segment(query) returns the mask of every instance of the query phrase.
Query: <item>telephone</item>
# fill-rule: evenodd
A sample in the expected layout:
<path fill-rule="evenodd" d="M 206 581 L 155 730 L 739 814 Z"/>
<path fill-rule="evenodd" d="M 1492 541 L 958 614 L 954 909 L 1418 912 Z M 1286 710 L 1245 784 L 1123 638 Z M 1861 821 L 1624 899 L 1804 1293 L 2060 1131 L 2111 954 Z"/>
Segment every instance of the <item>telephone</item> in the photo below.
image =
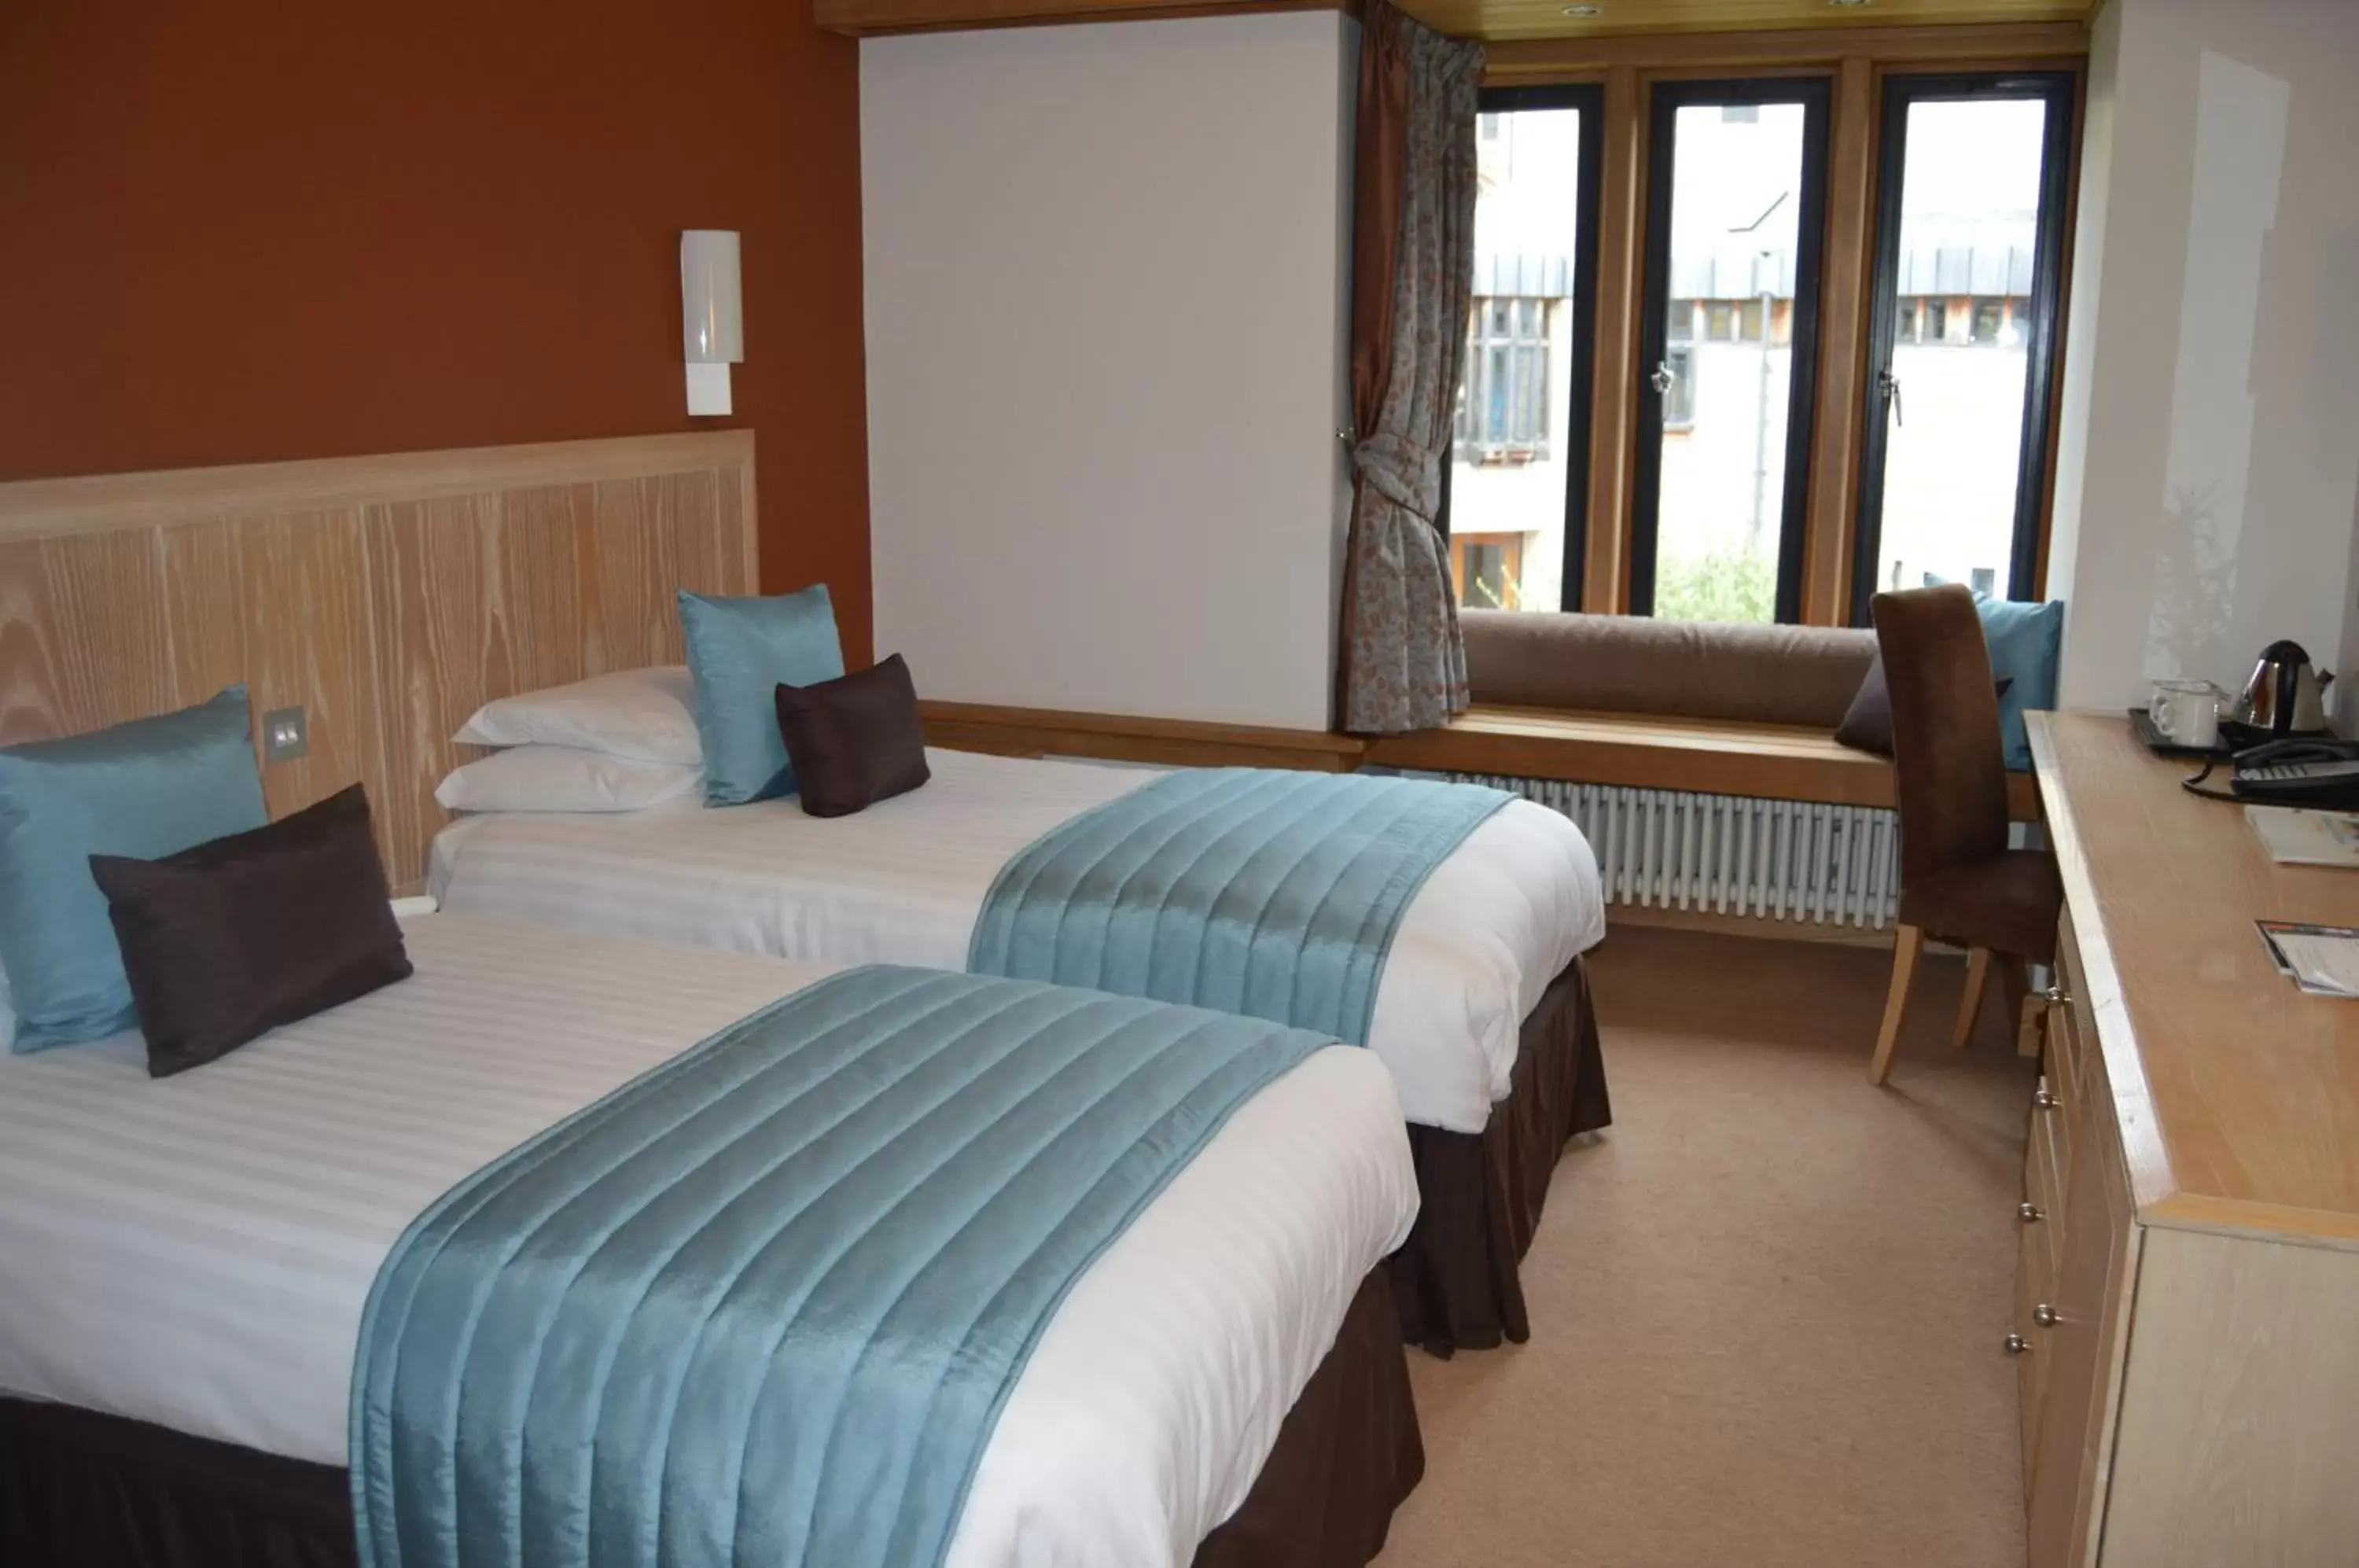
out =
<path fill-rule="evenodd" d="M 2232 796 L 2246 802 L 2359 811 L 2359 743 L 2310 737 L 2275 741 L 2237 753 L 2233 758 L 2229 784 Z"/>

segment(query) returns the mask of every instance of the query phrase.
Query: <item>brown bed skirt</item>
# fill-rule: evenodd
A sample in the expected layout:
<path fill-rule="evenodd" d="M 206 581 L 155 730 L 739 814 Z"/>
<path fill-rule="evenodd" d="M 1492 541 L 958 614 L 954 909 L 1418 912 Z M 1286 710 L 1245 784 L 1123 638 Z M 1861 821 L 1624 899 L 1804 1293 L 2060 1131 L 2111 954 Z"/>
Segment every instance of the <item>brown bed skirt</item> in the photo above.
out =
<path fill-rule="evenodd" d="M 1558 1159 L 1571 1138 L 1609 1125 L 1611 1111 L 1590 989 L 1582 961 L 1578 957 L 1553 981 L 1523 1025 L 1509 1092 L 1481 1134 L 1455 1133 L 1413 1124 L 1408 1127 L 1422 1199 L 1419 1215 L 1408 1240 L 1389 1261 L 1405 1338 L 1439 1356 L 1528 1339 L 1529 1326 L 1519 1276 L 1519 1264 L 1533 1239 Z"/>
<path fill-rule="evenodd" d="M 356 1555 L 347 1472 L 62 1405 L 0 1398 L 0 1563 L 9 1568 L 353 1568 Z M 1200 1545 L 1195 1568 L 1361 1568 L 1384 1544 L 1393 1510 L 1422 1477 L 1423 1454 L 1388 1278 L 1381 1267 L 1362 1281 L 1333 1345 L 1283 1423 L 1275 1448 L 1243 1506 Z"/>

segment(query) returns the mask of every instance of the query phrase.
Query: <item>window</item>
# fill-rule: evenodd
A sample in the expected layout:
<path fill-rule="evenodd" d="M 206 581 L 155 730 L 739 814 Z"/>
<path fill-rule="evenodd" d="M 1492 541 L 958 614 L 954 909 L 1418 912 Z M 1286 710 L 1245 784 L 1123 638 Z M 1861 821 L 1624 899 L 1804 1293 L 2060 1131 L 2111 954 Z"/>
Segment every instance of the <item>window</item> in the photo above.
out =
<path fill-rule="evenodd" d="M 2049 396 L 2055 372 L 2054 304 L 2059 285 L 2073 85 L 2067 73 L 1897 76 L 1886 83 L 1876 212 L 1873 322 L 1893 322 L 1891 332 L 1871 332 L 1858 510 L 1854 520 L 1852 620 L 1867 625 L 1869 598 L 1878 586 L 1931 580 L 1967 582 L 1994 595 L 2029 597 L 2037 567 L 2047 464 Z"/>
<path fill-rule="evenodd" d="M 1598 89 L 1578 87 L 1485 89 L 1480 102 L 1474 263 L 1451 462 L 1444 475 L 1443 514 L 1459 600 L 1469 607 L 1549 610 L 1580 606 L 1589 468 L 1593 283 Z"/>
<path fill-rule="evenodd" d="M 1827 88 L 1822 79 L 1664 82 L 1653 88 L 1644 267 L 1637 462 L 1633 480 L 1627 609 L 1680 618 L 1766 622 L 1799 620 L 1815 356 L 1816 289 L 1823 224 Z M 1673 334 L 1697 298 L 1703 300 L 1701 341 L 1679 344 Z"/>
<path fill-rule="evenodd" d="M 2082 64 L 2054 38 L 1992 35 L 1990 59 L 2027 63 L 1964 71 L 1940 29 L 1836 29 L 1800 60 L 1780 43 L 1715 43 L 1716 76 L 1674 40 L 1622 39 L 1614 50 L 1636 77 L 1612 93 L 1586 85 L 1484 89 L 1473 138 L 1480 176 L 1459 400 L 1440 491 L 1443 530 L 1481 546 L 1451 558 L 1465 603 L 1687 616 L 1854 624 L 1875 588 L 1939 578 L 2034 593 L 2048 517 L 2049 423 L 2063 333 L 2061 184 L 2071 179 Z M 1821 310 L 1821 251 L 1842 244 L 1843 309 Z"/>
<path fill-rule="evenodd" d="M 1535 298 L 1477 297 L 1472 301 L 1470 342 L 1457 421 L 1458 461 L 1479 463 L 1498 462 L 1525 463 L 1547 458 L 1550 430 L 1549 413 L 1549 301 Z"/>
<path fill-rule="evenodd" d="M 1663 396 L 1663 422 L 1666 431 L 1685 431 L 1693 426 L 1695 402 L 1693 368 L 1695 353 L 1693 346 L 1674 344 L 1666 348 L 1665 364 L 1672 381 Z"/>
<path fill-rule="evenodd" d="M 1452 575 L 1459 603 L 1466 608 L 1518 609 L 1525 607 L 1520 601 L 1525 537 L 1520 534 L 1454 535 L 1451 539 Z"/>

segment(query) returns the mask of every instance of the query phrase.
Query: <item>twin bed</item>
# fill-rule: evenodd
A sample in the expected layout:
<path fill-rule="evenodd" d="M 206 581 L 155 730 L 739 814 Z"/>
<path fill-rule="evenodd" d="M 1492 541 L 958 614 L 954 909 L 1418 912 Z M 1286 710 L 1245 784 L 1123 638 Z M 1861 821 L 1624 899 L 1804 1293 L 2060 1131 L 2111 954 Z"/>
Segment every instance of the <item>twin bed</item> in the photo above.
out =
<path fill-rule="evenodd" d="M 1603 935 L 1595 864 L 1576 829 L 1537 806 L 1396 781 L 1140 770 L 933 752 L 927 787 L 830 819 L 779 799 L 714 811 L 689 800 L 613 813 L 509 811 L 462 817 L 432 846 L 433 912 L 405 920 L 410 977 L 297 1018 L 190 1073 L 151 1082 L 139 1033 L 0 1061 L 0 1553 L 34 1562 L 459 1563 L 485 1557 L 1032 1568 L 1104 1563 L 1338 1568 L 1366 1562 L 1423 1466 L 1402 1345 L 1446 1353 L 1528 1333 L 1516 1272 L 1560 1149 L 1609 1114 L 1581 955 Z"/>
<path fill-rule="evenodd" d="M 831 966 L 580 936 L 439 913 L 406 922 L 414 977 L 274 1033 L 200 1072 L 150 1083 L 137 1035 L 0 1062 L 0 1559 L 27 1563 L 128 1561 L 343 1563 L 353 1555 L 348 1403 L 371 1284 L 413 1223 L 455 1181 L 716 1031 L 830 977 Z M 1364 1562 L 1422 1465 L 1381 1260 L 1405 1237 L 1417 1201 L 1397 1097 L 1368 1053 L 1330 1045 L 1252 1094 L 1074 1283 L 1033 1347 L 979 1459 L 942 1563 L 966 1568 Z"/>
<path fill-rule="evenodd" d="M 1483 820 L 1432 870 L 1407 902 L 1384 962 L 1365 1043 L 1392 1073 L 1410 1131 L 1425 1210 L 1393 1267 L 1396 1293 L 1409 1339 L 1440 1352 L 1527 1338 L 1529 1325 L 1516 1274 L 1558 1158 L 1570 1137 L 1604 1126 L 1611 1112 L 1581 956 L 1604 936 L 1603 893 L 1591 848 L 1565 817 L 1532 803 L 1512 800 Z M 930 750 L 926 786 L 842 818 L 808 817 L 791 799 L 711 811 L 690 799 L 629 812 L 494 812 L 459 818 L 433 843 L 429 888 L 446 909 L 586 931 L 837 964 L 884 963 L 962 970 L 995 883 L 1028 845 L 1164 776 L 1154 770 Z"/>

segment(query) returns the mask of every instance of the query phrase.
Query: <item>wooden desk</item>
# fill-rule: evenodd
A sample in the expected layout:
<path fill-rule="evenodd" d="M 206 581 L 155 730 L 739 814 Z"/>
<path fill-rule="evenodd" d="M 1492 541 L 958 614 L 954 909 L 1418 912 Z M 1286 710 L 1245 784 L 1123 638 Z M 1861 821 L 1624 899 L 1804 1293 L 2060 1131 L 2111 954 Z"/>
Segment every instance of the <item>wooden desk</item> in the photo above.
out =
<path fill-rule="evenodd" d="M 2235 807 L 2181 791 L 2185 768 L 2150 757 L 2114 714 L 2032 714 L 2031 738 L 2045 811 L 2066 889 L 2058 987 L 2045 1014 L 2044 1071 L 2027 1156 L 2017 1298 L 2030 1560 L 2034 1568 L 2169 1568 L 2211 1564 L 2347 1565 L 2359 1560 L 2359 1004 L 2303 996 L 2270 965 L 2251 922 L 2267 916 L 2359 924 L 2359 873 L 2274 866 Z"/>

